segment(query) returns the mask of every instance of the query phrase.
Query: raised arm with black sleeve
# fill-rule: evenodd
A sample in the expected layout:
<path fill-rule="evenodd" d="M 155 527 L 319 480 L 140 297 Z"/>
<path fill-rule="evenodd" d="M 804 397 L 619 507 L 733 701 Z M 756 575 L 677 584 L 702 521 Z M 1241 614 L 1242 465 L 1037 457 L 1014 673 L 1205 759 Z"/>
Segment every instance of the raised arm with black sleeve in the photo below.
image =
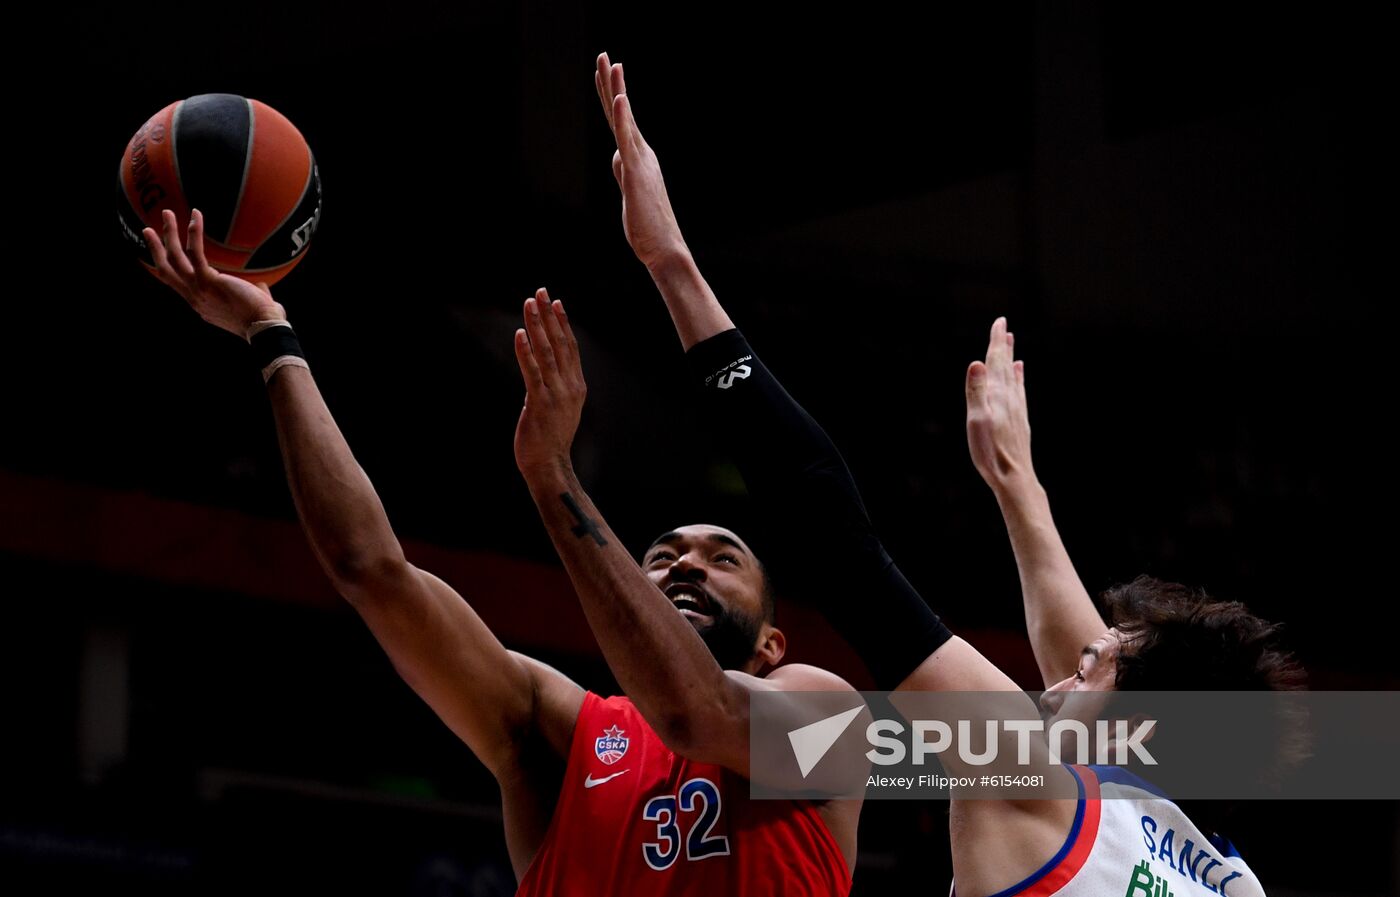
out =
<path fill-rule="evenodd" d="M 805 568 L 804 555 L 819 557 L 820 582 L 806 592 L 865 661 L 880 688 L 894 688 L 952 636 L 896 567 L 876 535 L 850 473 L 829 437 L 768 371 L 739 332 L 700 273 L 680 231 L 656 156 L 636 125 L 621 66 L 603 54 L 598 57 L 595 83 L 607 122 L 617 142 L 612 168 L 621 191 L 624 234 L 638 259 L 646 266 L 669 310 L 695 380 L 721 420 L 748 437 L 731 442 L 732 453 L 763 514 L 776 523 L 775 532 L 801 522 L 801 554 L 776 539 L 778 581 L 794 585 Z"/>
<path fill-rule="evenodd" d="M 771 548 L 784 562 L 780 569 L 792 572 L 779 580 L 795 584 L 795 576 L 808 567 L 797 552 L 808 552 L 822 560 L 810 568 L 822 578 L 811 590 L 812 600 L 864 659 L 880 689 L 892 689 L 952 635 L 894 563 L 875 532 L 850 471 L 829 436 L 767 369 L 738 329 L 729 329 L 698 342 L 686 354 L 692 378 L 719 420 L 748 437 L 734 440 L 728 447 L 752 495 L 778 531 L 789 521 L 803 521 L 800 547 L 775 536 Z"/>

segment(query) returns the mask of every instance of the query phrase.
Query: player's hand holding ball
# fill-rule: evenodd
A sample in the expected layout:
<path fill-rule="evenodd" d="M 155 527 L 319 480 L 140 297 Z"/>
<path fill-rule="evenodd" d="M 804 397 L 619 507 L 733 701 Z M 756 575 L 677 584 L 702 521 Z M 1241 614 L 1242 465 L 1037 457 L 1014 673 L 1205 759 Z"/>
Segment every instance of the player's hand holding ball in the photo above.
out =
<path fill-rule="evenodd" d="M 249 326 L 256 321 L 286 320 L 285 310 L 273 298 L 268 287 L 220 272 L 209 264 L 204 247 L 203 216 L 199 210 L 192 210 L 187 236 L 188 253 L 180 240 L 176 215 L 166 209 L 162 214 L 163 233 L 158 235 L 153 228 L 145 228 L 143 234 L 153 258 L 156 276 L 177 291 L 203 319 L 242 338 L 246 338 Z"/>
<path fill-rule="evenodd" d="M 118 215 L 121 232 L 144 265 L 162 281 L 178 291 L 204 319 L 243 338 L 254 321 L 285 320 L 285 314 L 267 290 L 300 263 L 321 219 L 321 184 L 316 160 L 300 131 L 281 113 L 262 102 L 231 94 L 202 94 L 167 105 L 138 129 L 123 152 L 118 179 Z"/>

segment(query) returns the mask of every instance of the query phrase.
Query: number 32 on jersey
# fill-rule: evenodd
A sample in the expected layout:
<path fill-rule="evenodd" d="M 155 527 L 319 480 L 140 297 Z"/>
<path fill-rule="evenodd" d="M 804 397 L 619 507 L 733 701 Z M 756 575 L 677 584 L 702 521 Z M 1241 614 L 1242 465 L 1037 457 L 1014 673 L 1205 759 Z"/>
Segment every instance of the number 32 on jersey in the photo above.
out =
<path fill-rule="evenodd" d="M 694 861 L 714 856 L 729 855 L 728 837 L 711 835 L 722 810 L 720 794 L 715 784 L 707 778 L 693 778 L 683 784 L 678 794 L 652 797 L 644 806 L 643 819 L 656 823 L 656 840 L 642 843 L 644 858 L 650 868 L 660 871 L 671 867 L 679 857 L 683 839 L 687 861 Z M 683 837 L 681 830 L 679 813 L 696 814 Z"/>

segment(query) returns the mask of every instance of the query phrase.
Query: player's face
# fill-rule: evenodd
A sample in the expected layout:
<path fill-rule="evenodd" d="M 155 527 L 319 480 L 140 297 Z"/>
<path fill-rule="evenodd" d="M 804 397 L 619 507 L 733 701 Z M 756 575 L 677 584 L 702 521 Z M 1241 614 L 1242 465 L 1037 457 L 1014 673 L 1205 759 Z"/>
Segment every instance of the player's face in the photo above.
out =
<path fill-rule="evenodd" d="M 1108 693 L 1115 689 L 1116 671 L 1116 658 L 1120 648 L 1120 638 L 1116 629 L 1110 629 L 1082 650 L 1076 671 L 1047 690 L 1039 700 L 1047 725 L 1059 719 L 1076 719 L 1087 724 L 1090 731 L 1094 731 L 1094 721 L 1107 703 Z"/>
<path fill-rule="evenodd" d="M 702 637 L 724 669 L 743 669 L 753 657 L 763 628 L 763 572 L 752 552 L 734 533 L 724 528 L 707 525 L 692 525 L 677 528 L 659 537 L 643 556 L 642 567 L 650 579 L 671 601 Z"/>

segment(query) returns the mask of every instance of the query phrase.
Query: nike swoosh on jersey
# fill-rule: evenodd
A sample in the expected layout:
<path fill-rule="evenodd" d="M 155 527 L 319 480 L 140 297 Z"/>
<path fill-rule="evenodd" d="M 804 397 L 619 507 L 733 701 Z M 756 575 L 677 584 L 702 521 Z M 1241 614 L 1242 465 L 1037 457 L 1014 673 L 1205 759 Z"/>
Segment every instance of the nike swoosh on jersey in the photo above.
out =
<path fill-rule="evenodd" d="M 598 779 L 594 779 L 590 772 L 585 780 L 584 785 L 585 789 L 595 787 L 609 781 L 631 770 L 629 768 L 607 776 Z"/>

